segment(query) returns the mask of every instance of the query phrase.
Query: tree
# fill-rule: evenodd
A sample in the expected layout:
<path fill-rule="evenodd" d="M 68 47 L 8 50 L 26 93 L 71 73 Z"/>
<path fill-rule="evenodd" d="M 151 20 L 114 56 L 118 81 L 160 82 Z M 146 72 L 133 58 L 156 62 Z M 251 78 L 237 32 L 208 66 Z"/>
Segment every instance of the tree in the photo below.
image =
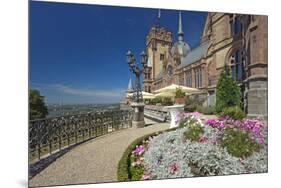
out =
<path fill-rule="evenodd" d="M 227 107 L 238 106 L 240 107 L 241 105 L 241 92 L 240 88 L 236 82 L 232 78 L 231 73 L 228 67 L 228 66 L 225 65 L 224 68 L 221 73 L 219 78 L 216 90 L 216 110 L 218 113 L 222 112 L 223 109 Z"/>
<path fill-rule="evenodd" d="M 41 96 L 39 91 L 34 89 L 31 89 L 29 93 L 29 108 L 30 120 L 38 119 L 41 118 L 45 118 L 47 114 L 48 116 L 48 111 L 44 101 L 44 96 Z"/>

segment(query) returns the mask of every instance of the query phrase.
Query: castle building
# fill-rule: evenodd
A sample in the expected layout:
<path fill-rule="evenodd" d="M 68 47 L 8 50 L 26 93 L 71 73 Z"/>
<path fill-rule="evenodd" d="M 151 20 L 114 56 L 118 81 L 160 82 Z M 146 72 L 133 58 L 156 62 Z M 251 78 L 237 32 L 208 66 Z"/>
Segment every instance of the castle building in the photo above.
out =
<path fill-rule="evenodd" d="M 226 65 L 231 68 L 232 76 L 240 85 L 243 96 L 242 102 L 244 110 L 249 117 L 267 117 L 267 69 L 268 53 L 267 38 L 268 34 L 267 27 L 267 16 L 219 13 L 208 13 L 200 41 L 199 45 L 192 49 L 184 40 L 184 22 L 181 16 L 181 12 L 179 12 L 177 40 L 174 44 L 172 40 L 172 33 L 163 27 L 157 26 L 152 26 L 149 31 L 146 37 L 146 48 L 148 56 L 148 67 L 144 73 L 143 90 L 147 92 L 152 92 L 156 90 L 167 86 L 173 83 L 194 88 L 198 88 L 201 92 L 200 94 L 205 100 L 204 104 L 210 106 L 215 105 L 215 99 L 216 85 L 222 68 Z"/>

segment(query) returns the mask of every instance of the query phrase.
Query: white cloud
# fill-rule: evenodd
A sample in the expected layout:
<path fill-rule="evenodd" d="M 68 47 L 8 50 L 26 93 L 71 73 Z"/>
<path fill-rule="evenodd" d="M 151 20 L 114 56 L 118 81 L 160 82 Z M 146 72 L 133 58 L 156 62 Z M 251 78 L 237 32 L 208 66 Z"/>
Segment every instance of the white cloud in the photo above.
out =
<path fill-rule="evenodd" d="M 74 95 L 84 97 L 82 96 L 93 97 L 101 97 L 118 98 L 122 97 L 124 95 L 125 89 L 121 88 L 117 88 L 105 90 L 91 89 L 76 88 L 68 86 L 61 84 L 47 84 L 35 83 L 31 83 L 31 85 L 37 88 L 51 90 L 55 90 L 63 93 L 66 94 Z"/>

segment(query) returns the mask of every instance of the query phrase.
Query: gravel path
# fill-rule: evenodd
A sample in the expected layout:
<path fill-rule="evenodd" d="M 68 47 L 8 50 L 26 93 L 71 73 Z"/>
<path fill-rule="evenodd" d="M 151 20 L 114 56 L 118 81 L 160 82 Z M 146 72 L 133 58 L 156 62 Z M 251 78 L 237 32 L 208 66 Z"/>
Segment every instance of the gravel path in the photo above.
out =
<path fill-rule="evenodd" d="M 89 183 L 108 182 L 117 181 L 117 175 L 116 175 L 118 163 L 123 153 L 129 144 L 137 138 L 150 133 L 161 130 L 168 129 L 170 123 L 158 123 L 142 128 L 132 128 L 109 134 L 92 140 L 78 146 L 59 158 L 38 174 L 29 181 L 29 187 L 59 185 Z"/>

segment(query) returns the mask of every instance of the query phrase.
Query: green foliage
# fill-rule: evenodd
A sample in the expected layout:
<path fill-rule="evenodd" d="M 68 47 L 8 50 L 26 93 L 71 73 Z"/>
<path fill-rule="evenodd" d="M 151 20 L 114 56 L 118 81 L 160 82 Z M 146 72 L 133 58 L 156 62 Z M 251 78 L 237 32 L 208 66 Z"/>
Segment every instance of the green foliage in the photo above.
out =
<path fill-rule="evenodd" d="M 221 113 L 222 116 L 227 116 L 231 117 L 231 118 L 236 120 L 240 120 L 244 118 L 246 116 L 244 112 L 239 106 L 234 106 L 236 107 L 228 107 L 224 109 Z"/>
<path fill-rule="evenodd" d="M 44 118 L 48 115 L 48 110 L 45 104 L 44 100 L 44 96 L 41 96 L 39 91 L 31 89 L 29 93 L 29 106 L 30 120 Z"/>
<path fill-rule="evenodd" d="M 199 141 L 200 137 L 203 135 L 204 131 L 203 127 L 196 125 L 191 125 L 184 133 L 185 138 L 190 140 L 191 141 Z"/>
<path fill-rule="evenodd" d="M 201 105 L 197 105 L 196 107 L 196 111 L 202 113 L 206 115 L 211 115 L 215 114 L 216 111 L 215 106 L 211 106 L 207 107 L 208 106 L 205 107 Z"/>
<path fill-rule="evenodd" d="M 134 180 L 140 180 L 144 173 L 144 167 L 142 166 L 133 166 L 135 167 L 130 166 L 130 170 L 131 178 L 129 179 Z"/>
<path fill-rule="evenodd" d="M 259 145 L 250 138 L 249 133 L 236 128 L 226 128 L 223 135 L 221 139 L 221 144 L 222 146 L 227 148 L 228 153 L 236 157 L 243 158 L 248 157 L 254 153 L 255 152 L 259 150 Z"/>
<path fill-rule="evenodd" d="M 171 98 L 169 97 L 163 97 L 162 100 L 162 105 L 166 106 L 173 105 L 173 102 Z"/>
<path fill-rule="evenodd" d="M 151 100 L 153 99 L 144 99 L 144 103 L 149 105 L 150 103 L 151 105 Z"/>
<path fill-rule="evenodd" d="M 179 122 L 179 128 L 182 128 L 187 126 L 191 127 L 194 126 L 199 126 L 197 125 L 198 121 L 198 120 L 194 118 L 186 118 L 188 119 L 184 119 Z"/>
<path fill-rule="evenodd" d="M 241 92 L 240 88 L 237 83 L 233 80 L 229 69 L 227 66 L 225 66 L 220 75 L 217 86 L 216 93 L 216 110 L 219 114 L 224 108 L 228 107 L 235 106 L 240 106 L 241 104 Z"/>
<path fill-rule="evenodd" d="M 192 112 L 196 111 L 197 106 L 203 105 L 202 104 L 199 100 L 197 96 L 192 96 L 194 97 L 188 96 L 185 98 L 185 108 L 184 110 L 188 112 Z"/>
<path fill-rule="evenodd" d="M 173 103 L 172 99 L 169 97 L 156 97 L 153 99 L 149 100 L 145 100 L 145 104 L 149 104 L 153 105 L 160 104 L 166 106 L 172 105 Z"/>
<path fill-rule="evenodd" d="M 162 103 L 162 97 L 155 97 L 155 98 L 151 100 L 151 104 L 154 105 L 159 104 L 157 103 Z"/>
<path fill-rule="evenodd" d="M 181 88 L 176 88 L 175 97 L 176 98 L 184 98 L 185 96 L 185 92 L 183 92 Z"/>

